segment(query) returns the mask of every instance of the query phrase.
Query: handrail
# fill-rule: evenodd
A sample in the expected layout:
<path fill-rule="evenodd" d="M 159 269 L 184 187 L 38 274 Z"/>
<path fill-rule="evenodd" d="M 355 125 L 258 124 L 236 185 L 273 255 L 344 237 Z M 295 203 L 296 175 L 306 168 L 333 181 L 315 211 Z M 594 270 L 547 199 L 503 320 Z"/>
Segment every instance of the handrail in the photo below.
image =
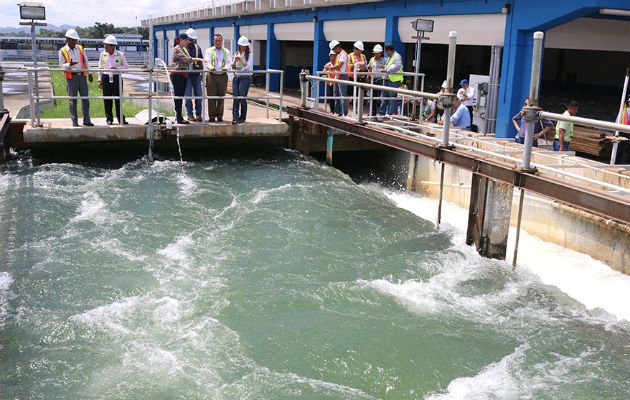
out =
<path fill-rule="evenodd" d="M 23 71 L 27 73 L 30 104 L 31 110 L 43 100 L 76 100 L 80 99 L 105 100 L 120 100 L 120 108 L 123 104 L 123 99 L 136 100 L 149 100 L 149 110 L 153 100 L 173 100 L 178 99 L 202 100 L 202 113 L 205 109 L 206 100 L 215 99 L 234 99 L 259 100 L 264 101 L 268 110 L 270 100 L 279 100 L 279 115 L 278 119 L 282 121 L 283 103 L 283 94 L 284 70 L 271 69 L 247 71 L 246 74 L 259 75 L 265 75 L 268 84 L 271 74 L 278 74 L 281 82 L 280 93 L 276 96 L 269 91 L 269 87 L 267 83 L 265 96 L 234 96 L 230 95 L 218 96 L 208 96 L 204 89 L 201 96 L 187 96 L 153 95 L 153 87 L 155 83 L 166 83 L 170 85 L 170 81 L 164 78 L 173 72 L 182 73 L 198 73 L 204 75 L 212 72 L 206 68 L 197 70 L 171 70 L 167 71 L 158 67 L 149 68 L 143 67 L 136 67 L 109 69 L 101 68 L 79 68 L 70 70 L 63 67 L 53 67 L 47 66 L 33 67 L 21 65 L 23 66 L 7 68 L 18 72 Z M 68 96 L 58 95 L 46 96 L 34 94 L 34 88 L 31 81 L 32 75 L 42 71 L 49 72 L 98 73 L 114 73 L 118 75 L 133 74 L 149 74 L 149 92 L 145 95 L 126 95 L 120 90 L 120 96 L 100 96 L 96 95 L 82 96 Z M 31 123 L 33 127 L 41 125 L 40 114 L 34 115 L 31 111 Z M 224 72 L 228 74 L 242 73 L 244 72 L 230 69 Z M 122 86 L 122 80 L 119 80 L 119 85 Z M 267 110 L 267 119 L 270 114 Z M 122 109 L 119 114 L 122 115 Z"/>
<path fill-rule="evenodd" d="M 424 97 L 432 99 L 437 100 L 448 95 L 449 94 L 444 94 L 438 95 L 434 93 L 423 92 L 397 88 L 383 86 L 351 81 L 347 80 L 341 80 L 337 79 L 320 77 L 311 75 L 307 75 L 305 79 L 324 82 L 335 83 L 367 89 L 374 89 L 383 90 L 395 93 L 406 95 L 413 97 Z"/>
<path fill-rule="evenodd" d="M 589 118 L 570 116 L 554 113 L 544 111 L 540 111 L 538 114 L 539 118 L 565 122 L 574 123 L 579 125 L 621 132 L 630 133 L 630 125 L 626 125 L 605 121 L 597 120 Z"/>

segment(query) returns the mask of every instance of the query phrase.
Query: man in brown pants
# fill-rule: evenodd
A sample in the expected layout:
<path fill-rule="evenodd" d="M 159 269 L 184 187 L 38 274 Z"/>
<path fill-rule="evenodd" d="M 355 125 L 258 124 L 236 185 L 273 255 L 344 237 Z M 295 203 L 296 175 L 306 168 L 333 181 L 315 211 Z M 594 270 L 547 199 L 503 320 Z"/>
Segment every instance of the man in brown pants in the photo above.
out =
<path fill-rule="evenodd" d="M 206 50 L 205 54 L 206 66 L 209 71 L 206 78 L 206 91 L 208 96 L 225 96 L 227 91 L 228 81 L 228 76 L 227 72 L 231 64 L 230 52 L 223 47 L 223 37 L 219 34 L 215 34 L 213 40 L 214 46 Z M 222 122 L 224 110 L 224 99 L 208 99 L 208 108 L 209 122 Z"/>

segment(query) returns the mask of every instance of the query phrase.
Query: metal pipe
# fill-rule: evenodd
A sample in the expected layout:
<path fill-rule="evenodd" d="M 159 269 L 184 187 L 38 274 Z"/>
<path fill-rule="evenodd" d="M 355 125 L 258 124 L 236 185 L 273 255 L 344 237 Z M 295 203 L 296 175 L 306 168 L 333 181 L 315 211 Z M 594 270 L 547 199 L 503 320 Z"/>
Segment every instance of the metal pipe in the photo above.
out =
<path fill-rule="evenodd" d="M 35 81 L 34 92 L 37 97 L 34 107 L 35 116 L 37 119 L 37 125 L 40 126 L 39 92 L 38 69 L 37 53 L 37 49 L 35 28 L 35 24 L 31 22 L 31 35 L 32 53 L 32 57 L 33 67 L 35 68 L 34 75 Z M 33 109 L 30 110 L 33 111 Z"/>
<path fill-rule="evenodd" d="M 299 75 L 300 75 L 301 97 L 301 106 L 302 108 L 306 108 L 308 84 L 307 85 L 308 81 L 307 78 L 308 78 L 307 74 L 305 70 L 302 70 Z"/>
<path fill-rule="evenodd" d="M 0 111 L 2 111 L 5 109 L 4 102 L 3 82 L 3 81 L 5 77 L 5 73 L 0 63 Z"/>
<path fill-rule="evenodd" d="M 283 99 L 284 93 L 283 95 L 284 81 L 284 71 L 280 71 L 280 91 L 279 95 L 280 99 L 279 112 L 279 121 L 282 122 L 283 110 Z"/>
<path fill-rule="evenodd" d="M 454 72 L 455 67 L 456 47 L 458 33 L 452 30 L 449 34 L 449 38 L 448 59 L 446 80 L 447 82 L 447 95 L 442 98 L 445 111 L 444 112 L 442 138 L 442 146 L 449 146 L 449 134 L 450 126 L 451 108 L 455 95 L 453 94 Z"/>
<path fill-rule="evenodd" d="M 441 223 L 442 210 L 443 196 L 444 183 L 445 165 L 444 163 L 441 163 L 440 182 L 439 197 L 438 208 L 437 225 L 439 226 Z"/>
<path fill-rule="evenodd" d="M 432 99 L 438 99 L 441 97 L 434 93 L 429 93 L 397 88 L 393 88 L 370 84 L 343 80 L 328 78 L 320 77 L 311 75 L 307 75 L 305 79 L 333 83 L 338 84 L 342 84 L 352 86 L 361 87 L 365 89 L 371 89 L 384 90 L 400 94 L 417 97 L 426 97 Z"/>
<path fill-rule="evenodd" d="M 124 97 L 123 92 L 122 74 L 121 72 L 118 76 L 119 100 L 119 107 L 118 105 L 119 111 L 119 117 L 120 117 L 119 121 L 119 125 L 122 125 L 124 121 L 123 106 Z"/>
<path fill-rule="evenodd" d="M 362 88 L 357 88 L 358 92 L 358 98 L 357 103 L 358 101 L 357 110 L 357 119 L 358 123 L 363 123 L 364 101 L 364 89 Z"/>
<path fill-rule="evenodd" d="M 415 176 L 417 161 L 417 155 L 410 153 L 409 156 L 408 171 L 407 182 L 407 186 L 406 188 L 408 192 L 410 192 L 414 191 L 415 187 Z"/>
<path fill-rule="evenodd" d="M 414 76 L 413 87 L 413 91 L 418 91 L 418 76 L 420 69 L 420 61 L 421 53 L 422 37 L 424 32 L 416 31 L 417 37 L 416 50 L 415 67 L 415 71 L 416 75 Z M 417 109 L 417 102 L 413 100 L 412 113 L 412 119 L 414 119 L 416 115 Z"/>
<path fill-rule="evenodd" d="M 526 126 L 526 130 L 522 168 L 527 169 L 531 169 L 531 159 L 533 143 L 534 127 L 537 120 L 538 103 L 538 99 L 540 79 L 544 32 L 538 31 L 533 34 L 533 50 L 531 71 L 529 97 L 530 101 L 530 106 L 523 109 L 525 114 Z"/>
<path fill-rule="evenodd" d="M 522 217 L 523 207 L 525 194 L 525 190 L 521 188 L 520 193 L 517 222 L 514 253 L 512 263 L 513 267 L 516 267 L 517 263 L 518 252 L 519 246 Z"/>
<path fill-rule="evenodd" d="M 34 103 L 32 75 L 32 71 L 28 69 L 27 74 L 27 84 L 28 88 L 29 104 L 29 108 L 30 122 L 32 127 L 36 127 L 34 112 L 35 103 Z"/>
<path fill-rule="evenodd" d="M 333 148 L 334 136 L 330 129 L 329 128 L 327 133 L 326 152 L 326 160 L 327 164 L 332 166 L 333 160 Z"/>
<path fill-rule="evenodd" d="M 154 136 L 153 138 L 154 131 L 152 111 L 153 111 L 153 102 L 152 98 L 153 86 L 153 74 L 151 68 L 148 73 L 149 81 L 148 95 L 149 99 L 148 106 L 148 125 L 147 129 L 149 144 L 148 153 L 148 157 L 149 161 L 153 161 L 153 148 Z"/>
<path fill-rule="evenodd" d="M 269 82 L 270 78 L 270 74 L 268 71 L 265 76 L 265 86 L 266 94 L 265 92 L 266 98 L 266 118 L 269 119 L 269 98 L 270 84 Z"/>
<path fill-rule="evenodd" d="M 592 127 L 599 128 L 611 131 L 617 131 L 621 132 L 630 133 L 630 125 L 625 125 L 604 121 L 580 117 L 570 116 L 542 111 L 538 112 L 538 117 L 542 119 L 548 119 L 556 121 L 560 121 L 569 122 L 581 125 Z"/>

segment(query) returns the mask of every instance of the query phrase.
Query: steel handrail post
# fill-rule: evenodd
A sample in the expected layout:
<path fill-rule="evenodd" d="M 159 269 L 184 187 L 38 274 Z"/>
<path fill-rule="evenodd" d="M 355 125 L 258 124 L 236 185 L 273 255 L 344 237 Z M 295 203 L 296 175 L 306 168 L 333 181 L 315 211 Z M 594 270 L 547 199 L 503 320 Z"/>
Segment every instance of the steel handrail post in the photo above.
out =
<path fill-rule="evenodd" d="M 283 110 L 283 106 L 284 98 L 283 100 L 284 92 L 283 94 L 284 82 L 284 72 L 282 69 L 280 72 L 280 97 L 279 116 L 279 121 L 282 122 Z"/>
<path fill-rule="evenodd" d="M 153 71 L 151 66 L 148 72 L 149 81 L 148 96 L 148 136 L 149 142 L 148 157 L 151 162 L 153 159 L 153 143 L 154 139 L 153 136 L 154 132 L 152 110 L 153 112 L 153 102 L 152 98 L 153 86 Z"/>
<path fill-rule="evenodd" d="M 35 105 L 34 103 L 32 75 L 31 69 L 27 70 L 27 84 L 28 88 L 29 104 L 29 108 L 30 122 L 32 127 L 36 127 L 36 125 L 34 113 L 34 109 Z"/>
<path fill-rule="evenodd" d="M 541 70 L 542 48 L 544 36 L 544 32 L 538 31 L 533 34 L 534 43 L 533 44 L 533 52 L 531 68 L 530 87 L 529 93 L 530 107 L 524 107 L 523 111 L 525 115 L 526 125 L 526 131 L 522 164 L 522 168 L 526 170 L 531 169 L 531 159 L 534 136 L 534 127 L 535 123 L 538 118 L 538 111 L 540 111 L 538 104 L 538 100 L 540 77 Z"/>
<path fill-rule="evenodd" d="M 265 73 L 265 86 L 266 94 L 265 92 L 266 108 L 266 118 L 269 119 L 269 96 L 270 86 L 269 82 L 270 78 L 270 72 L 267 70 Z"/>
<path fill-rule="evenodd" d="M 124 98 L 123 94 L 122 73 L 119 73 L 118 76 L 119 101 L 118 109 L 119 113 L 119 118 L 120 118 L 118 122 L 119 125 L 123 125 L 124 119 L 123 108 L 123 104 Z"/>
<path fill-rule="evenodd" d="M 456 51 L 456 46 L 458 33 L 452 30 L 449 34 L 448 63 L 447 66 L 447 94 L 442 97 L 444 108 L 442 139 L 442 146 L 449 146 L 449 135 L 451 111 L 451 107 L 455 96 L 453 93 L 454 75 Z"/>

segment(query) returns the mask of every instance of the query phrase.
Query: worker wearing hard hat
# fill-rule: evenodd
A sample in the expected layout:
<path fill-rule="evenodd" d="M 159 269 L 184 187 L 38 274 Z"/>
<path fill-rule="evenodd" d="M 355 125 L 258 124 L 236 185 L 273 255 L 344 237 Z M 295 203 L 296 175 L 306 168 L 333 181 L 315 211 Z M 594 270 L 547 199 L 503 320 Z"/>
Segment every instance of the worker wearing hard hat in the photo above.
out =
<path fill-rule="evenodd" d="M 227 72 L 230 67 L 232 61 L 230 51 L 223 46 L 223 38 L 221 34 L 215 34 L 213 40 L 214 46 L 206 50 L 205 55 L 206 66 L 209 71 L 206 77 L 206 92 L 208 96 L 217 97 L 226 95 L 228 83 L 228 76 Z M 222 122 L 224 111 L 224 99 L 213 99 L 208 99 L 208 110 L 209 122 Z"/>
<path fill-rule="evenodd" d="M 336 59 L 335 63 L 330 70 L 337 73 L 339 75 L 338 79 L 343 80 L 348 80 L 347 70 L 348 56 L 346 52 L 342 48 L 340 42 L 336 40 L 332 40 L 329 44 L 329 48 L 336 54 Z M 340 116 L 344 116 L 348 115 L 348 99 L 344 98 L 347 96 L 347 85 L 338 83 L 334 87 L 334 94 L 337 98 L 335 106 L 335 113 Z"/>
<path fill-rule="evenodd" d="M 185 95 L 186 96 L 185 105 L 188 121 L 195 122 L 203 122 L 202 113 L 203 94 L 202 91 L 201 72 L 189 72 L 188 74 Z M 193 28 L 189 28 L 186 32 L 190 40 L 187 47 L 182 49 L 191 57 L 199 59 L 203 58 L 203 51 L 197 43 L 198 37 L 197 33 Z M 189 71 L 199 71 L 203 70 L 203 62 L 194 62 L 189 65 Z M 194 95 L 194 102 L 190 97 Z"/>
<path fill-rule="evenodd" d="M 362 82 L 366 82 L 366 76 L 358 74 L 355 78 L 354 73 L 355 69 L 359 72 L 365 72 L 368 70 L 367 63 L 367 59 L 363 53 L 364 49 L 364 45 L 362 41 L 356 41 L 353 45 L 353 52 L 349 56 L 347 66 L 349 74 L 349 79 L 352 80 L 356 79 L 356 81 Z"/>
<path fill-rule="evenodd" d="M 64 76 L 65 74 L 68 96 L 75 98 L 69 100 L 69 110 L 72 120 L 73 126 L 78 126 L 77 101 L 76 97 L 80 94 L 82 101 L 81 105 L 83 117 L 83 126 L 94 126 L 90 119 L 89 108 L 88 89 L 86 74 L 91 82 L 93 81 L 93 76 L 91 72 L 87 73 L 84 71 L 89 68 L 89 63 L 83 47 L 77 44 L 79 36 L 75 29 L 69 29 L 65 35 L 67 44 L 59 50 L 59 63 L 65 71 Z"/>
<path fill-rule="evenodd" d="M 120 51 L 116 49 L 117 43 L 116 37 L 112 35 L 108 35 L 103 41 L 105 49 L 101 54 L 99 60 L 99 68 L 98 77 L 99 87 L 103 92 L 103 96 L 118 96 L 115 100 L 115 111 L 117 119 L 119 123 L 127 124 L 121 109 L 120 94 L 120 90 L 122 87 L 122 78 L 119 72 L 111 71 L 129 68 L 125 55 Z M 108 125 L 113 125 L 112 99 L 104 99 L 104 108 L 106 116 L 106 121 Z"/>
<path fill-rule="evenodd" d="M 387 60 L 383 55 L 383 48 L 380 44 L 376 44 L 373 48 L 372 51 L 374 55 L 370 60 L 368 64 L 368 70 L 370 73 L 370 83 L 381 86 L 384 84 L 384 80 L 385 74 L 382 72 L 386 64 Z M 372 97 L 371 104 L 372 115 L 376 114 L 380 107 L 381 103 L 381 90 L 372 90 Z"/>
<path fill-rule="evenodd" d="M 245 123 L 247 115 L 247 102 L 246 98 L 252 80 L 253 64 L 253 54 L 251 50 L 251 44 L 247 37 L 241 36 L 237 42 L 238 48 L 233 58 L 232 67 L 235 71 L 232 88 L 233 88 L 233 95 L 235 98 L 233 104 L 233 117 L 232 124 Z"/>
<path fill-rule="evenodd" d="M 394 46 L 390 44 L 385 45 L 385 52 L 389 58 L 382 70 L 386 75 L 384 79 L 384 83 L 386 87 L 399 88 L 403 81 L 402 57 L 395 50 Z M 397 97 L 396 93 L 385 91 L 383 91 L 383 100 L 379 112 L 379 116 L 394 115 L 398 113 L 399 101 L 395 100 L 388 100 L 388 98 L 393 98 Z"/>

